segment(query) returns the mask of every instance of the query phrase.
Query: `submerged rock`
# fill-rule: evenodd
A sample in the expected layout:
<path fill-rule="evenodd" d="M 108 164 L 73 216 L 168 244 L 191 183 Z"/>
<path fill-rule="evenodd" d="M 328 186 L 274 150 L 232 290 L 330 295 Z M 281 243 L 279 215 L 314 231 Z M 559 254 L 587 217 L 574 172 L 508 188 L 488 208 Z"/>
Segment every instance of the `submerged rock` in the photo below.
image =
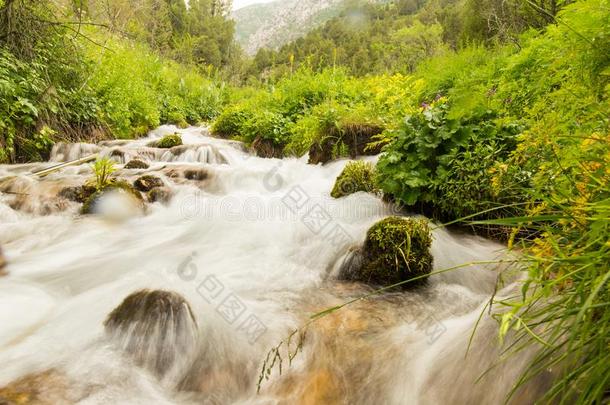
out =
<path fill-rule="evenodd" d="M 331 193 L 332 198 L 340 198 L 361 191 L 374 193 L 378 191 L 375 181 L 376 174 L 375 167 L 372 163 L 361 161 L 354 161 L 348 163 L 337 179 Z"/>
<path fill-rule="evenodd" d="M 51 405 L 75 403 L 80 399 L 78 395 L 69 390 L 69 381 L 64 375 L 52 369 L 41 373 L 27 375 L 11 383 L 4 387 L 0 388 L 0 404 L 5 405 L 19 405 L 24 404 Z"/>
<path fill-rule="evenodd" d="M 116 192 L 121 193 L 133 200 L 134 205 L 143 208 L 143 199 L 140 193 L 135 188 L 125 181 L 116 181 L 97 191 L 86 199 L 81 210 L 81 214 L 90 214 L 95 212 L 100 200 L 106 195 L 112 192 Z"/>
<path fill-rule="evenodd" d="M 343 265 L 339 277 L 345 280 L 364 282 L 375 285 L 388 286 L 418 277 L 422 278 L 403 284 L 400 288 L 407 289 L 424 283 L 431 271 L 433 259 L 430 250 L 432 239 L 427 219 L 419 219 L 396 217 L 388 217 L 372 226 L 368 231 L 366 239 L 362 248 L 354 252 Z"/>
<path fill-rule="evenodd" d="M 160 187 L 150 190 L 147 194 L 147 200 L 151 203 L 159 202 L 165 204 L 171 200 L 172 194 L 171 190 L 167 187 Z"/>
<path fill-rule="evenodd" d="M 134 187 L 138 190 L 142 192 L 148 192 L 155 188 L 162 187 L 164 184 L 162 180 L 159 177 L 151 175 L 146 175 L 138 178 L 134 183 Z"/>
<path fill-rule="evenodd" d="M 206 170 L 202 169 L 189 169 L 184 171 L 184 176 L 187 180 L 200 181 L 206 180 L 208 177 L 208 173 Z"/>
<path fill-rule="evenodd" d="M 160 378 L 169 374 L 173 377 L 179 378 L 191 365 L 197 348 L 198 327 L 189 303 L 180 295 L 174 292 L 158 290 L 140 290 L 130 295 L 117 307 L 110 313 L 104 323 L 106 335 L 139 366 L 148 370 Z"/>
<path fill-rule="evenodd" d="M 126 169 L 148 169 L 149 165 L 143 161 L 139 159 L 132 159 L 123 167 Z"/>
<path fill-rule="evenodd" d="M 82 186 L 78 186 L 68 187 L 63 188 L 58 194 L 58 198 L 59 197 L 72 201 L 80 203 L 84 203 L 87 199 L 97 191 L 95 187 L 86 185 Z"/>

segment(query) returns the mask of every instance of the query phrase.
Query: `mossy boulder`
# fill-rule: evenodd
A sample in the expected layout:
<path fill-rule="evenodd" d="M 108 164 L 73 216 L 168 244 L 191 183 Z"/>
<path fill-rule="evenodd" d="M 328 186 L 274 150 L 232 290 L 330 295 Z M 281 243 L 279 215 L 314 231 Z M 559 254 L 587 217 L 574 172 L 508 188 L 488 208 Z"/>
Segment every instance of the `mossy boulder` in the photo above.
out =
<path fill-rule="evenodd" d="M 86 199 L 81 210 L 81 214 L 90 214 L 94 212 L 99 201 L 105 194 L 114 191 L 118 191 L 134 198 L 137 202 L 143 206 L 143 198 L 139 191 L 135 189 L 132 185 L 127 182 L 119 180 L 120 181 L 115 181 L 104 187 L 98 190 Z"/>
<path fill-rule="evenodd" d="M 347 164 L 342 172 L 337 178 L 331 193 L 332 198 L 340 198 L 361 191 L 365 192 L 376 193 L 379 191 L 376 185 L 376 172 L 375 167 L 372 163 L 363 161 L 352 161 Z"/>
<path fill-rule="evenodd" d="M 167 135 L 162 138 L 154 143 L 154 147 L 168 149 L 173 147 L 182 145 L 182 139 L 180 135 L 176 133 L 171 135 Z"/>
<path fill-rule="evenodd" d="M 134 187 L 139 191 L 144 192 L 148 192 L 155 188 L 163 187 L 164 183 L 159 177 L 151 175 L 145 175 L 138 178 L 134 183 Z"/>
<path fill-rule="evenodd" d="M 183 368 L 193 357 L 197 347 L 197 338 L 198 330 L 196 321 L 189 303 L 180 295 L 174 292 L 159 290 L 140 290 L 128 296 L 109 314 L 104 323 L 106 336 L 138 365 L 161 377 L 170 372 L 175 375 L 177 368 Z"/>
<path fill-rule="evenodd" d="M 148 169 L 149 165 L 143 161 L 138 159 L 132 159 L 123 167 L 126 169 Z"/>
<path fill-rule="evenodd" d="M 368 231 L 364 245 L 356 254 L 357 259 L 350 260 L 341 270 L 341 278 L 346 280 L 363 282 L 383 286 L 387 286 L 410 280 L 417 277 L 422 277 L 404 284 L 400 288 L 406 289 L 423 284 L 432 270 L 433 259 L 430 250 L 432 239 L 427 219 L 420 219 L 397 217 L 388 217 L 374 224 Z"/>
<path fill-rule="evenodd" d="M 95 187 L 87 185 L 82 186 L 78 186 L 68 187 L 63 188 L 58 194 L 58 198 L 59 197 L 72 201 L 80 203 L 84 203 L 87 199 L 97 191 Z"/>

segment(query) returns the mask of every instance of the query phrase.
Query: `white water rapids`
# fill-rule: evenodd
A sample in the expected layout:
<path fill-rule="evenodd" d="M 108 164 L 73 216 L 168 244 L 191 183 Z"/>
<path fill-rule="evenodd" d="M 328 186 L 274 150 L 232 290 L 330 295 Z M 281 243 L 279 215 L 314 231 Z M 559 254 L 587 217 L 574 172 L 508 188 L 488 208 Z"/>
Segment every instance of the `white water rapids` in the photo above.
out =
<path fill-rule="evenodd" d="M 337 281 L 335 273 L 350 248 L 363 242 L 368 228 L 386 215 L 406 215 L 371 194 L 358 193 L 335 201 L 328 195 L 346 160 L 318 166 L 308 165 L 306 158 L 264 159 L 250 155 L 239 143 L 207 137 L 205 128 L 160 127 L 145 139 L 88 145 L 58 145 L 53 152 L 52 162 L 75 159 L 94 153 L 113 157 L 120 165 L 138 156 L 150 164 L 150 169 L 119 169 L 118 176 L 131 182 L 143 174 L 159 176 L 173 195 L 169 203 L 147 203 L 146 212 L 112 216 L 121 201 L 109 201 L 101 207 L 100 215 L 80 216 L 80 204 L 56 197 L 63 187 L 81 185 L 93 176 L 89 164 L 66 168 L 40 179 L 28 173 L 52 164 L 0 165 L 0 244 L 7 259 L 6 276 L 0 278 L 0 387 L 53 369 L 57 383 L 41 403 L 128 404 L 501 404 L 524 368 L 526 354 L 499 362 L 498 323 L 485 311 L 468 353 L 467 349 L 474 325 L 494 291 L 501 269 L 497 264 L 474 264 L 430 277 L 428 285 L 416 290 L 383 294 L 360 300 L 308 325 L 301 349 L 290 366 L 285 352 L 281 377 L 276 366 L 257 394 L 260 366 L 270 350 L 307 321 L 310 315 L 372 291 L 370 287 Z M 181 361 L 180 375 L 160 379 L 129 361 L 104 335 L 104 319 L 127 295 L 144 288 L 174 291 L 189 302 L 199 331 L 195 347 L 170 347 Z M 507 257 L 501 245 L 475 237 L 454 234 L 439 228 L 433 231 L 434 270 Z M 178 130 L 186 145 L 166 151 L 147 146 L 152 140 Z M 540 382 L 519 390 L 512 403 L 529 403 L 540 394 Z M 45 377 L 27 383 L 32 391 Z"/>

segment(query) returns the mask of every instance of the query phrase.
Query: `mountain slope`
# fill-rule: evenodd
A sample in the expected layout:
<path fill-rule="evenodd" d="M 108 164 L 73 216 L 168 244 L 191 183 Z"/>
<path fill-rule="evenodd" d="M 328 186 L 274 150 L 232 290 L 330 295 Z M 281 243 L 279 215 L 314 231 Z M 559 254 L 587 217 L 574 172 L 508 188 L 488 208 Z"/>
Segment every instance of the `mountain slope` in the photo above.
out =
<path fill-rule="evenodd" d="M 340 13 L 344 6 L 345 0 L 278 0 L 270 3 L 254 5 L 237 10 L 233 14 L 236 24 L 236 39 L 248 54 L 254 54 L 258 49 L 263 47 L 277 49 L 282 45 L 302 36 Z"/>

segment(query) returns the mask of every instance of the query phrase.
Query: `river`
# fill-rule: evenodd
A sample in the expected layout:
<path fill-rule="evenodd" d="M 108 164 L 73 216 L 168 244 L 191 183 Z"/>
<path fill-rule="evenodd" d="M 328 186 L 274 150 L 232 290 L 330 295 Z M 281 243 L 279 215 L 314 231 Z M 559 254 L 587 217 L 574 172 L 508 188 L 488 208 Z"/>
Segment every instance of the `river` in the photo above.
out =
<path fill-rule="evenodd" d="M 501 278 L 504 282 L 496 294 L 511 294 L 516 273 L 493 261 L 511 258 L 499 243 L 434 227 L 432 249 L 435 270 L 456 269 L 431 276 L 427 286 L 414 290 L 371 295 L 309 323 L 312 314 L 371 293 L 370 286 L 337 281 L 337 271 L 351 248 L 363 243 L 367 229 L 385 216 L 409 214 L 371 194 L 359 193 L 337 200 L 328 196 L 347 159 L 316 166 L 307 164 L 307 158 L 264 159 L 253 156 L 241 143 L 209 137 L 205 127 L 180 128 L 164 126 L 135 141 L 108 141 L 98 145 L 55 145 L 50 162 L 0 167 L 0 244 L 7 258 L 7 275 L 0 278 L 0 388 L 20 380 L 48 403 L 267 404 L 502 404 L 523 369 L 529 352 L 502 361 L 498 336 L 498 324 L 486 307 Z M 133 363 L 106 335 L 103 321 L 129 294 L 142 289 L 173 291 L 183 296 L 191 307 L 196 327 L 191 345 L 178 338 L 163 348 L 180 360 L 172 373 L 160 377 Z M 118 177 L 131 181 L 146 173 L 160 177 L 172 200 L 147 204 L 145 213 L 117 199 L 102 202 L 96 215 L 80 216 L 80 204 L 57 196 L 63 187 L 81 185 L 92 177 L 90 164 L 68 167 L 40 179 L 30 173 L 60 162 L 83 157 L 93 153 L 111 157 L 119 163 Z M 277 363 L 256 392 L 262 364 L 271 349 L 303 325 L 307 325 L 291 338 L 291 348 L 302 347 L 289 364 L 286 343 L 279 348 L 283 359 L 281 376 Z M 177 130 L 182 135 L 184 146 L 165 151 L 147 146 L 152 141 Z M 511 403 L 531 403 L 545 387 L 540 381 L 516 392 Z M 122 164 L 137 156 L 151 163 L 148 169 L 122 169 Z M 475 324 L 479 325 L 469 346 Z"/>

